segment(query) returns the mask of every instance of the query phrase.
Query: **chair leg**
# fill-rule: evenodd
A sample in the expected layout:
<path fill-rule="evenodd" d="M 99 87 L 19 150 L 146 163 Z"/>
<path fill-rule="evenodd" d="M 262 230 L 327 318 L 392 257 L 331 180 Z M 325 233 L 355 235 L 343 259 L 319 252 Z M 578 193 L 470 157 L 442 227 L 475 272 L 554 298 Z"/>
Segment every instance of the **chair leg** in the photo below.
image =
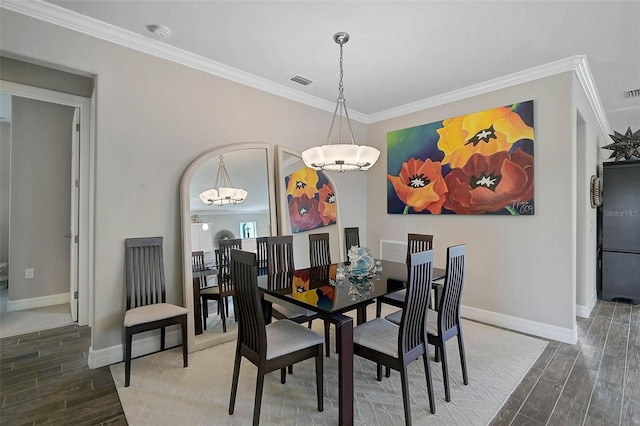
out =
<path fill-rule="evenodd" d="M 165 349 L 165 327 L 162 327 L 161 330 L 161 351 L 164 351 Z"/>
<path fill-rule="evenodd" d="M 424 366 L 427 385 L 428 394 L 430 407 L 430 412 L 434 415 L 436 411 L 435 406 L 435 401 L 433 388 L 432 377 L 430 369 L 429 356 L 427 351 L 428 345 L 425 345 L 425 351 L 423 355 L 423 360 Z"/>
<path fill-rule="evenodd" d="M 381 316 L 382 302 L 379 300 L 381 299 L 376 299 L 376 318 L 380 318 Z"/>
<path fill-rule="evenodd" d="M 208 307 L 208 305 L 209 299 L 202 298 L 201 302 L 202 318 L 203 330 L 207 330 Z"/>
<path fill-rule="evenodd" d="M 411 419 L 410 402 L 408 382 L 407 367 L 408 366 L 404 365 L 400 370 L 402 391 L 403 397 L 405 417 L 405 423 L 407 426 L 411 426 Z"/>
<path fill-rule="evenodd" d="M 182 345 L 183 347 L 183 367 L 188 367 L 188 355 L 187 332 L 187 315 L 185 314 L 182 319 L 181 322 Z"/>
<path fill-rule="evenodd" d="M 377 381 L 381 381 L 382 379 L 382 365 L 379 363 L 377 363 L 376 366 L 376 379 Z"/>
<path fill-rule="evenodd" d="M 224 306 L 222 306 L 221 313 L 221 317 L 223 328 L 223 332 L 225 332 L 225 334 L 227 330 L 226 323 L 226 319 Z M 222 304 L 222 300 L 221 299 L 219 303 Z M 225 298 L 225 302 L 226 300 L 226 296 Z"/>
<path fill-rule="evenodd" d="M 263 390 L 264 380 L 265 373 L 264 366 L 260 366 L 258 369 L 256 384 L 255 398 L 254 407 L 253 422 L 253 426 L 258 426 L 259 422 L 261 407 L 261 403 Z"/>
<path fill-rule="evenodd" d="M 286 383 L 286 368 L 283 368 L 279 371 L 281 371 L 281 383 L 284 384 Z"/>
<path fill-rule="evenodd" d="M 125 387 L 129 387 L 130 383 L 131 357 L 132 351 L 131 344 L 132 346 L 132 332 L 130 328 L 126 328 L 125 356 Z"/>
<path fill-rule="evenodd" d="M 468 386 L 468 378 L 465 352 L 463 340 L 462 331 L 460 327 L 458 327 L 458 337 L 457 335 L 461 362 L 463 377 L 463 383 Z"/>
<path fill-rule="evenodd" d="M 390 372 L 391 370 L 389 366 L 386 366 L 385 369 L 385 377 L 389 378 L 390 376 Z"/>
<path fill-rule="evenodd" d="M 231 416 L 234 412 L 235 403 L 239 376 L 239 372 L 241 361 L 241 357 L 239 347 L 237 347 L 236 352 L 235 358 L 233 375 L 229 409 L 229 413 Z"/>
<path fill-rule="evenodd" d="M 445 391 L 445 400 L 448 402 L 451 402 L 450 393 L 449 379 L 447 362 L 446 346 L 446 342 L 441 340 L 440 344 L 441 356 L 441 360 L 443 376 L 443 380 Z"/>
<path fill-rule="evenodd" d="M 317 393 L 318 411 L 321 412 L 323 411 L 323 362 L 322 345 L 318 345 L 318 353 L 315 360 L 316 362 L 316 371 Z"/>
<path fill-rule="evenodd" d="M 324 321 L 325 346 L 326 356 L 326 357 L 330 357 L 330 323 L 326 321 Z"/>

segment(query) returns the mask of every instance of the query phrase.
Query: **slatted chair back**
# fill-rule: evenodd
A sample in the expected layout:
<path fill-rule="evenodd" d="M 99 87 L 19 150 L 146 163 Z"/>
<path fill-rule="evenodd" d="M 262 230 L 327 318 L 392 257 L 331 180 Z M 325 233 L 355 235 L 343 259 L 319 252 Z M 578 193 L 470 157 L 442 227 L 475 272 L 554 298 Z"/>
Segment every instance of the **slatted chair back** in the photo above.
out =
<path fill-rule="evenodd" d="M 409 274 L 406 296 L 401 317 L 398 347 L 401 353 L 407 354 L 416 348 L 424 345 L 426 333 L 426 317 L 430 299 L 432 284 L 434 254 L 433 250 L 430 250 L 408 255 L 407 260 L 408 262 Z"/>
<path fill-rule="evenodd" d="M 309 246 L 310 266 L 314 267 L 326 265 L 331 265 L 331 260 L 329 242 L 329 233 L 320 233 L 316 234 L 309 234 Z"/>
<path fill-rule="evenodd" d="M 219 296 L 222 297 L 233 295 L 233 281 L 231 275 L 230 253 L 233 248 L 227 252 L 226 252 L 221 249 L 215 249 L 216 260 L 218 264 L 218 273 L 217 277 L 219 292 Z"/>
<path fill-rule="evenodd" d="M 257 249 L 256 254 L 257 254 L 258 270 L 258 275 L 266 275 L 268 271 L 267 268 L 267 237 L 257 237 L 256 240 Z"/>
<path fill-rule="evenodd" d="M 165 279 L 163 261 L 163 237 L 148 237 L 146 238 L 130 238 L 125 240 L 125 260 L 127 296 L 126 309 L 129 310 L 141 306 L 166 302 L 165 283 Z"/>
<path fill-rule="evenodd" d="M 268 273 L 271 274 L 294 270 L 293 245 L 293 238 L 292 234 L 287 236 L 275 236 L 267 237 L 267 265 Z"/>
<path fill-rule="evenodd" d="M 236 285 L 234 300 L 234 307 L 238 324 L 238 345 L 251 352 L 256 359 L 266 358 L 267 342 L 265 324 L 257 282 L 257 263 L 256 254 L 239 250 L 231 249 L 231 276 Z"/>
<path fill-rule="evenodd" d="M 345 258 L 347 258 L 347 254 L 349 250 L 352 246 L 360 246 L 359 235 L 359 227 L 344 227 L 345 241 Z"/>
<path fill-rule="evenodd" d="M 204 252 L 202 251 L 195 251 L 193 252 L 192 253 L 192 270 L 195 271 L 201 271 L 205 269 L 204 262 Z"/>
<path fill-rule="evenodd" d="M 407 240 L 407 255 L 433 249 L 433 235 L 409 233 Z"/>
<path fill-rule="evenodd" d="M 465 266 L 466 250 L 466 245 L 447 247 L 446 281 L 439 305 L 438 326 L 440 336 L 444 336 L 446 340 L 447 331 L 458 328 L 460 323 L 460 310 L 462 290 L 463 290 Z"/>

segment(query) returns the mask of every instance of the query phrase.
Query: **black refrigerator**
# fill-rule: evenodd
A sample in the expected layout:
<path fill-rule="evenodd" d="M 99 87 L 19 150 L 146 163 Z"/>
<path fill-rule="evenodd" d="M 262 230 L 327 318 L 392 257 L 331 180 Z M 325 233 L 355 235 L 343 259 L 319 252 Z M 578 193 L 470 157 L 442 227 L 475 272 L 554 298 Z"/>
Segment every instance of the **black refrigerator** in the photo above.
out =
<path fill-rule="evenodd" d="M 624 161 L 622 162 L 604 162 L 602 172 L 602 182 L 603 186 L 602 197 L 601 223 L 602 237 L 601 259 L 602 275 L 602 299 L 611 300 L 618 298 L 628 299 L 635 304 L 640 303 L 640 161 Z"/>

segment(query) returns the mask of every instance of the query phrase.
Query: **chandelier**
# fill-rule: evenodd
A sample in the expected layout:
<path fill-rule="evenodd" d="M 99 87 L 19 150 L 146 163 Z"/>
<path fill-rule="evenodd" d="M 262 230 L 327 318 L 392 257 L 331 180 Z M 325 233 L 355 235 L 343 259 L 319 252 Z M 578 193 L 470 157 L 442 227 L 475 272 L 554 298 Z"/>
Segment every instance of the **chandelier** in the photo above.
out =
<path fill-rule="evenodd" d="M 238 204 L 244 201 L 249 193 L 245 190 L 240 188 L 235 188 L 232 183 L 224 163 L 222 154 L 219 156 L 220 162 L 218 172 L 215 181 L 213 189 L 206 190 L 199 195 L 200 198 L 205 204 L 210 205 L 212 204 L 222 206 L 220 205 Z"/>
<path fill-rule="evenodd" d="M 340 45 L 340 68 L 339 93 L 326 144 L 319 147 L 315 147 L 305 150 L 301 155 L 306 166 L 318 170 L 331 170 L 340 172 L 361 170 L 366 171 L 374 165 L 380 155 L 380 151 L 373 147 L 362 145 L 356 145 L 344 97 L 343 82 L 343 46 L 349 39 L 349 34 L 345 32 L 339 32 L 333 35 L 333 40 Z M 331 138 L 336 122 L 338 116 L 338 123 L 339 143 L 331 145 Z M 350 136 L 350 142 L 343 142 L 343 112 Z"/>

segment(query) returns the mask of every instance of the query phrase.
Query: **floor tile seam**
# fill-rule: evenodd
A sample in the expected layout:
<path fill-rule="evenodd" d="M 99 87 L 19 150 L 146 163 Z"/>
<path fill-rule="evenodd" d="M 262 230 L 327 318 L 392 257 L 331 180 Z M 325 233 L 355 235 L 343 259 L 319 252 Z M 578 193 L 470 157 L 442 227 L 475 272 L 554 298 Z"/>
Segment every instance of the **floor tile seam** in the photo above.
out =
<path fill-rule="evenodd" d="M 596 375 L 589 399 L 588 403 L 585 410 L 585 414 L 582 421 L 582 426 L 585 425 L 588 414 L 598 380 L 602 366 L 604 355 L 600 357 L 596 374 Z M 608 339 L 611 326 L 613 322 L 613 311 L 611 314 L 609 325 L 605 339 L 602 349 L 604 353 L 604 349 L 606 345 Z"/>
<path fill-rule="evenodd" d="M 512 420 L 510 421 L 508 426 L 510 426 L 514 423 L 513 422 L 517 416 L 520 412 L 521 409 L 525 402 L 528 395 L 525 397 L 524 401 L 519 401 L 520 403 L 516 411 L 513 416 Z M 505 405 L 506 403 L 511 397 L 505 401 Z M 517 401 L 514 397 L 513 400 L 515 400 Z M 540 379 L 539 377 L 538 380 Z M 536 383 L 537 385 L 537 380 Z M 535 383 L 534 386 L 535 388 Z"/>
<path fill-rule="evenodd" d="M 531 394 L 542 378 L 542 377 L 550 362 L 553 357 L 558 352 L 559 346 L 555 348 L 554 353 L 550 356 L 549 360 L 540 373 L 540 374 L 531 388 L 520 405 L 512 420 L 509 425 L 510 426 L 514 423 L 513 422 L 520 412 L 522 408 L 526 403 Z M 525 417 L 529 418 L 531 417 L 525 416 L 527 415 L 521 414 Z"/>
<path fill-rule="evenodd" d="M 631 317 L 633 310 L 633 306 L 629 311 L 629 326 L 627 329 L 627 333 L 625 355 L 625 359 L 623 379 L 622 394 L 621 402 L 622 406 L 620 411 L 620 415 L 618 424 L 622 426 L 622 415 L 624 406 L 625 394 L 627 378 L 628 367 L 629 349 L 629 344 L 631 329 Z"/>
<path fill-rule="evenodd" d="M 575 356 L 571 367 L 564 382 L 561 390 L 556 400 L 553 408 L 550 413 L 545 425 L 548 424 L 554 413 L 557 407 L 561 397 L 566 387 L 566 385 L 574 369 L 578 356 L 580 353 L 582 349 L 582 345 L 581 343 L 578 351 Z M 585 411 L 585 415 L 586 417 L 586 413 Z"/>

